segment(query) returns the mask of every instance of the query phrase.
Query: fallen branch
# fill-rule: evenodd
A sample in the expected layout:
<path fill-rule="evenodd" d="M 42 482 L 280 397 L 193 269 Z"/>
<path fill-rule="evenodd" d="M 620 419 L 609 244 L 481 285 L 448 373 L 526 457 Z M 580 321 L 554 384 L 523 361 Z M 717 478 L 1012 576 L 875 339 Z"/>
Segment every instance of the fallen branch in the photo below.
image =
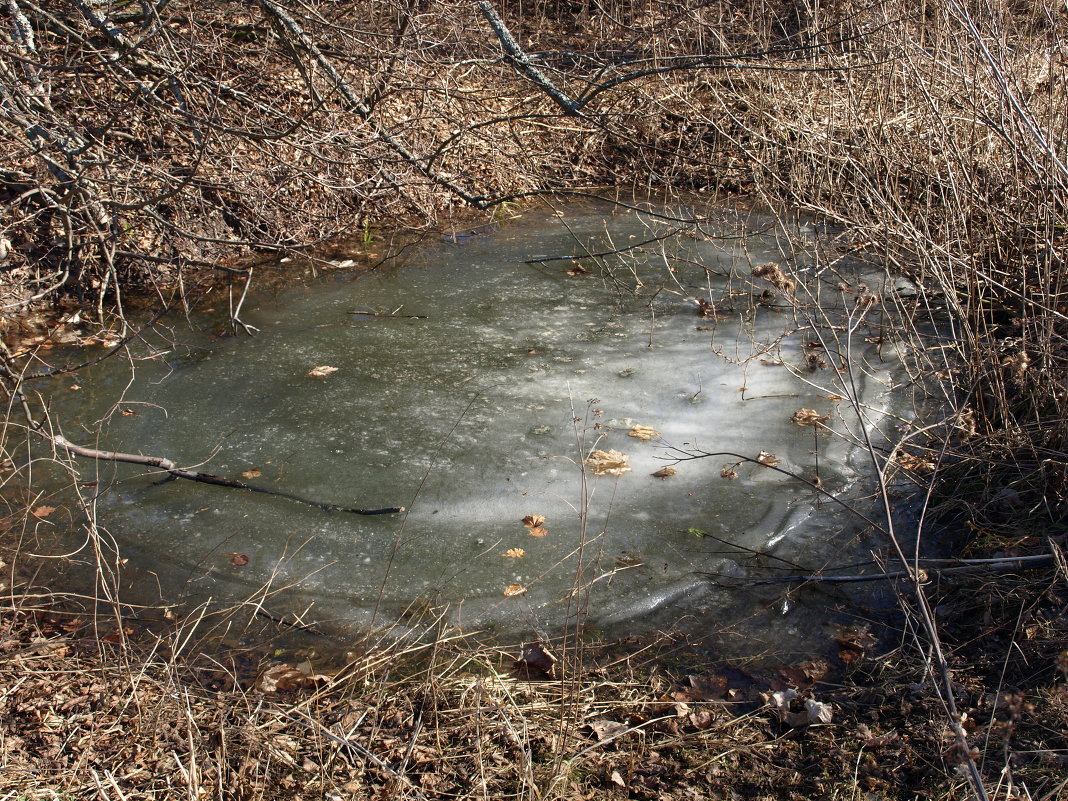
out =
<path fill-rule="evenodd" d="M 533 63 L 490 3 L 485 0 L 481 0 L 476 5 L 496 35 L 509 62 L 546 93 L 569 116 L 582 116 L 581 108 L 575 101 L 562 91 L 539 69 Z"/>
<path fill-rule="evenodd" d="M 60 435 L 54 435 L 52 439 L 56 446 L 73 455 L 98 460 L 136 464 L 157 468 L 167 472 L 171 478 L 188 480 L 196 482 L 272 495 L 315 507 L 327 512 L 344 512 L 361 515 L 370 515 L 393 514 L 405 511 L 403 507 L 390 507 L 366 509 L 343 507 L 338 505 L 320 502 L 294 494 L 248 484 L 244 482 L 180 468 L 172 461 L 164 457 L 148 456 L 101 450 L 76 445 Z"/>
<path fill-rule="evenodd" d="M 766 585 L 792 583 L 853 583 L 888 580 L 908 579 L 913 580 L 917 575 L 920 583 L 935 577 L 952 574 L 985 572 L 983 571 L 1002 572 L 1040 568 L 1055 564 L 1055 555 L 1047 554 L 1013 558 L 970 560 L 921 560 L 919 571 L 896 571 L 879 573 L 852 575 L 796 575 L 754 580 L 748 583 L 756 585 Z M 940 562 L 952 562 L 952 566 L 940 567 L 934 566 Z"/>
<path fill-rule="evenodd" d="M 349 311 L 348 313 L 352 315 L 356 315 L 373 318 L 384 319 L 429 319 L 428 315 L 416 315 L 389 313 L 379 313 L 368 311 Z"/>

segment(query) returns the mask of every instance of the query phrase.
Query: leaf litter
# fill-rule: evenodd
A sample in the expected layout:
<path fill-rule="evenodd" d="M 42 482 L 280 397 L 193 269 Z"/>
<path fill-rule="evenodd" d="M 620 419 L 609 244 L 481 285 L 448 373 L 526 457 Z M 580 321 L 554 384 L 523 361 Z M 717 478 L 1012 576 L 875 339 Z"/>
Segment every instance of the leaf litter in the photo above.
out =
<path fill-rule="evenodd" d="M 205 795 L 225 795 L 226 784 L 242 777 L 264 797 L 321 797 L 325 767 L 339 798 L 396 797 L 401 783 L 404 797 L 471 799 L 471 776 L 486 776 L 478 797 L 512 798 L 528 779 L 526 753 L 547 763 L 555 756 L 582 770 L 570 773 L 568 798 L 623 798 L 612 789 L 627 786 L 627 797 L 682 801 L 693 798 L 761 797 L 774 801 L 829 797 L 860 787 L 866 797 L 897 798 L 901 787 L 935 796 L 945 788 L 944 708 L 926 679 L 923 660 L 872 660 L 872 668 L 841 665 L 831 681 L 817 662 L 783 668 L 717 665 L 702 673 L 703 651 L 682 652 L 683 661 L 664 664 L 642 655 L 649 647 L 679 649 L 679 641 L 635 639 L 625 654 L 584 645 L 581 659 L 570 648 L 558 659 L 556 641 L 527 642 L 516 656 L 494 648 L 471 650 L 457 643 L 463 657 L 429 673 L 415 655 L 409 664 L 376 652 L 346 660 L 343 673 L 315 666 L 304 648 L 249 656 L 246 649 L 166 660 L 155 637 L 137 637 L 132 622 L 109 632 L 106 649 L 84 648 L 87 617 L 24 609 L 5 613 L 0 622 L 0 661 L 5 769 L 0 786 L 17 796 L 89 798 L 84 772 L 116 776 L 126 797 L 170 796 L 195 765 Z M 1011 723 L 1027 741 L 1030 777 L 1062 775 L 1062 727 L 1038 716 L 1037 703 L 1064 708 L 1062 693 L 1032 687 L 1022 703 L 971 691 L 975 675 L 961 670 L 962 703 L 970 721 L 996 716 L 989 754 L 998 753 L 1007 741 L 1000 732 L 1011 705 L 1023 716 Z M 568 676 L 567 702 L 576 737 L 560 739 L 562 674 Z M 840 631 L 828 644 L 870 646 L 866 630 L 859 628 Z M 327 731 L 350 745 L 323 751 Z M 791 687 L 794 677 L 811 684 Z"/>

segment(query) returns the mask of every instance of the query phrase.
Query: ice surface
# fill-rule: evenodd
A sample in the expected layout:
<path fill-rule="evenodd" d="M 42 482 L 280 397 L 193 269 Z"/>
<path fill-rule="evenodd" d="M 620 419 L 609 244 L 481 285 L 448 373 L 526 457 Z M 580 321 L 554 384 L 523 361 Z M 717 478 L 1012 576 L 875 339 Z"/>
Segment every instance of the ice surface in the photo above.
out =
<path fill-rule="evenodd" d="M 407 516 L 367 518 L 319 511 L 279 499 L 176 482 L 158 486 L 122 467 L 114 493 L 101 496 L 98 514 L 136 567 L 153 572 L 167 598 L 264 599 L 274 610 L 312 610 L 304 617 L 340 627 L 385 624 L 441 607 L 457 625 L 513 632 L 554 630 L 582 613 L 594 627 L 700 624 L 738 600 L 714 578 L 743 579 L 755 549 L 818 567 L 861 530 L 854 519 L 793 478 L 749 462 L 736 466 L 736 481 L 720 476 L 730 456 L 673 462 L 687 452 L 774 453 L 784 468 L 810 479 L 817 475 L 835 493 L 863 486 L 866 463 L 853 444 L 862 426 L 879 425 L 897 358 L 882 359 L 859 331 L 850 342 L 862 364 L 855 379 L 869 418 L 861 422 L 845 400 L 835 329 L 817 335 L 811 324 L 826 321 L 803 301 L 795 305 L 748 275 L 752 265 L 772 260 L 804 265 L 804 254 L 770 233 L 722 241 L 686 238 L 619 257 L 582 260 L 589 274 L 569 275 L 570 261 L 524 262 L 532 257 L 606 250 L 650 237 L 649 223 L 632 214 L 606 215 L 601 208 L 575 211 L 566 219 L 536 214 L 482 238 L 428 247 L 401 269 L 287 290 L 249 303 L 243 319 L 263 332 L 252 339 L 230 339 L 180 358 L 141 361 L 120 405 L 137 413 L 111 416 L 100 438 L 106 448 L 141 450 L 235 479 L 252 467 L 263 473 L 254 483 L 343 505 L 409 507 Z M 59 407 L 84 423 L 104 417 L 131 372 L 98 372 L 96 384 Z M 632 471 L 618 478 L 591 475 L 581 462 L 595 448 L 626 453 Z M 829 415 L 834 434 L 798 427 L 789 418 L 802 406 Z M 650 442 L 626 436 L 632 424 L 650 425 L 661 434 Z M 548 535 L 535 538 L 521 520 L 543 514 Z M 731 234 L 767 227 L 765 219 L 726 223 Z M 718 313 L 709 319 L 697 316 L 696 297 L 711 299 Z M 426 319 L 370 317 L 355 310 L 425 315 Z M 325 379 L 306 376 L 320 364 L 339 368 Z M 673 463 L 678 474 L 663 480 L 650 474 Z M 842 295 L 823 289 L 825 313 Z M 245 567 L 229 564 L 232 552 L 249 555 Z M 505 597 L 513 583 L 526 592 Z"/>

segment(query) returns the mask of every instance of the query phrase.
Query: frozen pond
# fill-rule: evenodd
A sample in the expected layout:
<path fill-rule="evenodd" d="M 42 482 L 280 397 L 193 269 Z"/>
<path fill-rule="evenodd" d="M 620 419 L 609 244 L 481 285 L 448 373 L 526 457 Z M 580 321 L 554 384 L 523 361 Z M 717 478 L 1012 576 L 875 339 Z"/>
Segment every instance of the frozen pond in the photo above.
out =
<path fill-rule="evenodd" d="M 752 618 L 769 639 L 804 636 L 813 623 L 776 589 L 753 592 L 743 586 L 779 558 L 813 569 L 869 557 L 862 523 L 791 476 L 725 456 L 674 462 L 685 452 L 773 453 L 778 465 L 847 499 L 870 493 L 868 458 L 855 444 L 861 425 L 843 390 L 843 328 L 812 328 L 812 320 L 840 326 L 862 290 L 841 264 L 818 280 L 818 268 L 783 233 L 767 218 L 727 214 L 681 237 L 664 237 L 674 225 L 602 206 L 530 215 L 484 235 L 422 247 L 404 263 L 359 276 L 335 277 L 248 300 L 242 318 L 259 333 L 213 341 L 181 320 L 171 323 L 178 344 L 161 341 L 131 361 L 113 360 L 76 377 L 81 388 L 54 402 L 54 414 L 70 440 L 105 448 L 165 456 L 184 466 L 344 506 L 405 506 L 406 514 L 366 517 L 322 511 L 274 497 L 159 478 L 138 467 L 77 461 L 82 482 L 97 480 L 93 513 L 126 559 L 122 583 L 129 597 L 175 604 L 252 602 L 277 615 L 337 632 L 407 626 L 438 617 L 466 631 L 491 630 L 510 636 L 548 635 L 579 619 L 596 632 L 678 627 L 698 632 Z M 857 390 L 873 427 L 891 401 L 897 362 L 871 342 L 873 329 L 862 324 L 850 337 Z M 803 268 L 796 301 L 751 270 L 773 260 Z M 593 450 L 624 453 L 630 471 L 608 476 L 587 460 Z M 826 416 L 827 431 L 790 421 L 801 408 Z M 221 325 L 211 314 L 190 315 L 205 333 Z M 553 259 L 635 247 L 604 258 Z M 631 436 L 635 425 L 652 429 L 651 440 Z"/>

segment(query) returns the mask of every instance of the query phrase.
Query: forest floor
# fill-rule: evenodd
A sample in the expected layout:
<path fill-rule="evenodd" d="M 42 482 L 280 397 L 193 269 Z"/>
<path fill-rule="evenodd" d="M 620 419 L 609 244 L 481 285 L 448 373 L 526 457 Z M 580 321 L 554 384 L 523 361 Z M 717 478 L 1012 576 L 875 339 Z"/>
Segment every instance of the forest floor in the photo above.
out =
<path fill-rule="evenodd" d="M 196 621 L 177 621 L 168 630 L 31 605 L 11 595 L 0 625 L 0 681 L 3 688 L 0 791 L 10 798 L 423 798 L 864 799 L 962 798 L 970 793 L 965 761 L 976 758 L 993 797 L 1064 798 L 1068 761 L 1068 660 L 1063 648 L 1068 583 L 1061 578 L 1016 576 L 948 583 L 938 588 L 941 634 L 951 646 L 952 692 L 976 752 L 966 756 L 957 745 L 929 667 L 911 648 L 885 645 L 895 629 L 907 641 L 902 619 L 878 639 L 866 630 L 838 639 L 836 655 L 788 665 L 714 663 L 680 637 L 650 638 L 552 653 L 553 643 L 502 649 L 455 638 L 374 650 L 342 661 L 319 657 L 312 648 L 274 648 L 266 630 L 259 648 L 224 647 L 217 642 L 189 645 Z"/>

